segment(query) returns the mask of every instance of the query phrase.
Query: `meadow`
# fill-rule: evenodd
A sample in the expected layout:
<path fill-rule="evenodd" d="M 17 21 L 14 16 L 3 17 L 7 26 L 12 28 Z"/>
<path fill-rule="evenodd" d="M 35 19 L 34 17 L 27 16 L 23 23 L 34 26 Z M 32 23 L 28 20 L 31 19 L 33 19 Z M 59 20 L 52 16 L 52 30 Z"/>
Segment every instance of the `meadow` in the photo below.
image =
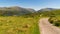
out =
<path fill-rule="evenodd" d="M 38 23 L 39 18 L 37 17 L 29 17 L 17 16 L 0 16 L 0 34 L 40 34 L 39 30 Z"/>

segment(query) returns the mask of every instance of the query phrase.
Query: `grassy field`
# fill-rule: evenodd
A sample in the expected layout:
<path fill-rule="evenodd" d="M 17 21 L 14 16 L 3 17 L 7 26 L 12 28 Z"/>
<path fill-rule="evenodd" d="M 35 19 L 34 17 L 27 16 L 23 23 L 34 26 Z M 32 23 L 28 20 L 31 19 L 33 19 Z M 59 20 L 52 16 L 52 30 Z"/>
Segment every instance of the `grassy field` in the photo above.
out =
<path fill-rule="evenodd" d="M 27 18 L 20 16 L 19 17 L 15 16 L 10 16 L 6 17 L 0 16 L 0 34 L 41 34 L 39 33 L 38 20 L 40 20 L 36 17 L 32 18 L 34 17 L 29 17 Z"/>

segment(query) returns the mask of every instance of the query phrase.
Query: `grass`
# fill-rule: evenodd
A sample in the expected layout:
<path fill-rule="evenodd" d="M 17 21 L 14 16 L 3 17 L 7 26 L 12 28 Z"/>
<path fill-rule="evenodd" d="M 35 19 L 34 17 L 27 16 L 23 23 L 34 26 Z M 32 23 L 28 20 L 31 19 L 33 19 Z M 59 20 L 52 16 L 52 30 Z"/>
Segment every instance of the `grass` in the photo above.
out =
<path fill-rule="evenodd" d="M 55 17 L 50 17 L 49 22 L 55 26 L 60 27 L 60 15 L 55 15 Z"/>
<path fill-rule="evenodd" d="M 38 24 L 38 19 L 39 21 L 38 17 L 33 17 L 35 18 L 31 17 L 25 18 L 26 17 L 18 16 L 20 17 L 14 16 L 10 16 L 6 17 L 0 16 L 0 34 L 40 34 Z"/>

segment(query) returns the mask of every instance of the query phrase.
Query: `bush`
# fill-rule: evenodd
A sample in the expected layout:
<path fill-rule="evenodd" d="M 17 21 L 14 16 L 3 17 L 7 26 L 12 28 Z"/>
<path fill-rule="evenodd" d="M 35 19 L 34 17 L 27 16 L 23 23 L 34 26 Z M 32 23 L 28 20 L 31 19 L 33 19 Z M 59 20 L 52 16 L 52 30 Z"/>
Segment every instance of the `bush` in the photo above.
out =
<path fill-rule="evenodd" d="M 54 21 L 53 25 L 58 26 L 60 26 L 60 20 L 59 20 L 55 22 Z"/>
<path fill-rule="evenodd" d="M 59 27 L 60 25 L 60 20 L 58 20 L 58 19 L 54 17 L 52 19 L 50 16 L 49 21 L 50 23 L 54 25 Z"/>
<path fill-rule="evenodd" d="M 51 17 L 47 20 L 52 24 L 53 23 L 53 19 Z"/>

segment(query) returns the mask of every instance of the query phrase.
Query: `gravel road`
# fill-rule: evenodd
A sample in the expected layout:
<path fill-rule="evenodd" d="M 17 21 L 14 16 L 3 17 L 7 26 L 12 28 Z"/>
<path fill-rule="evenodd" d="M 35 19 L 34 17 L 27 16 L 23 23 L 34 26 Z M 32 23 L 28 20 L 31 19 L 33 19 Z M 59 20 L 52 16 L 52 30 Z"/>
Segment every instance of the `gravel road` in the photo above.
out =
<path fill-rule="evenodd" d="M 60 28 L 57 27 L 52 25 L 52 24 L 49 23 L 48 18 L 41 18 L 39 21 L 39 25 L 40 33 L 43 34 L 60 34 Z"/>

